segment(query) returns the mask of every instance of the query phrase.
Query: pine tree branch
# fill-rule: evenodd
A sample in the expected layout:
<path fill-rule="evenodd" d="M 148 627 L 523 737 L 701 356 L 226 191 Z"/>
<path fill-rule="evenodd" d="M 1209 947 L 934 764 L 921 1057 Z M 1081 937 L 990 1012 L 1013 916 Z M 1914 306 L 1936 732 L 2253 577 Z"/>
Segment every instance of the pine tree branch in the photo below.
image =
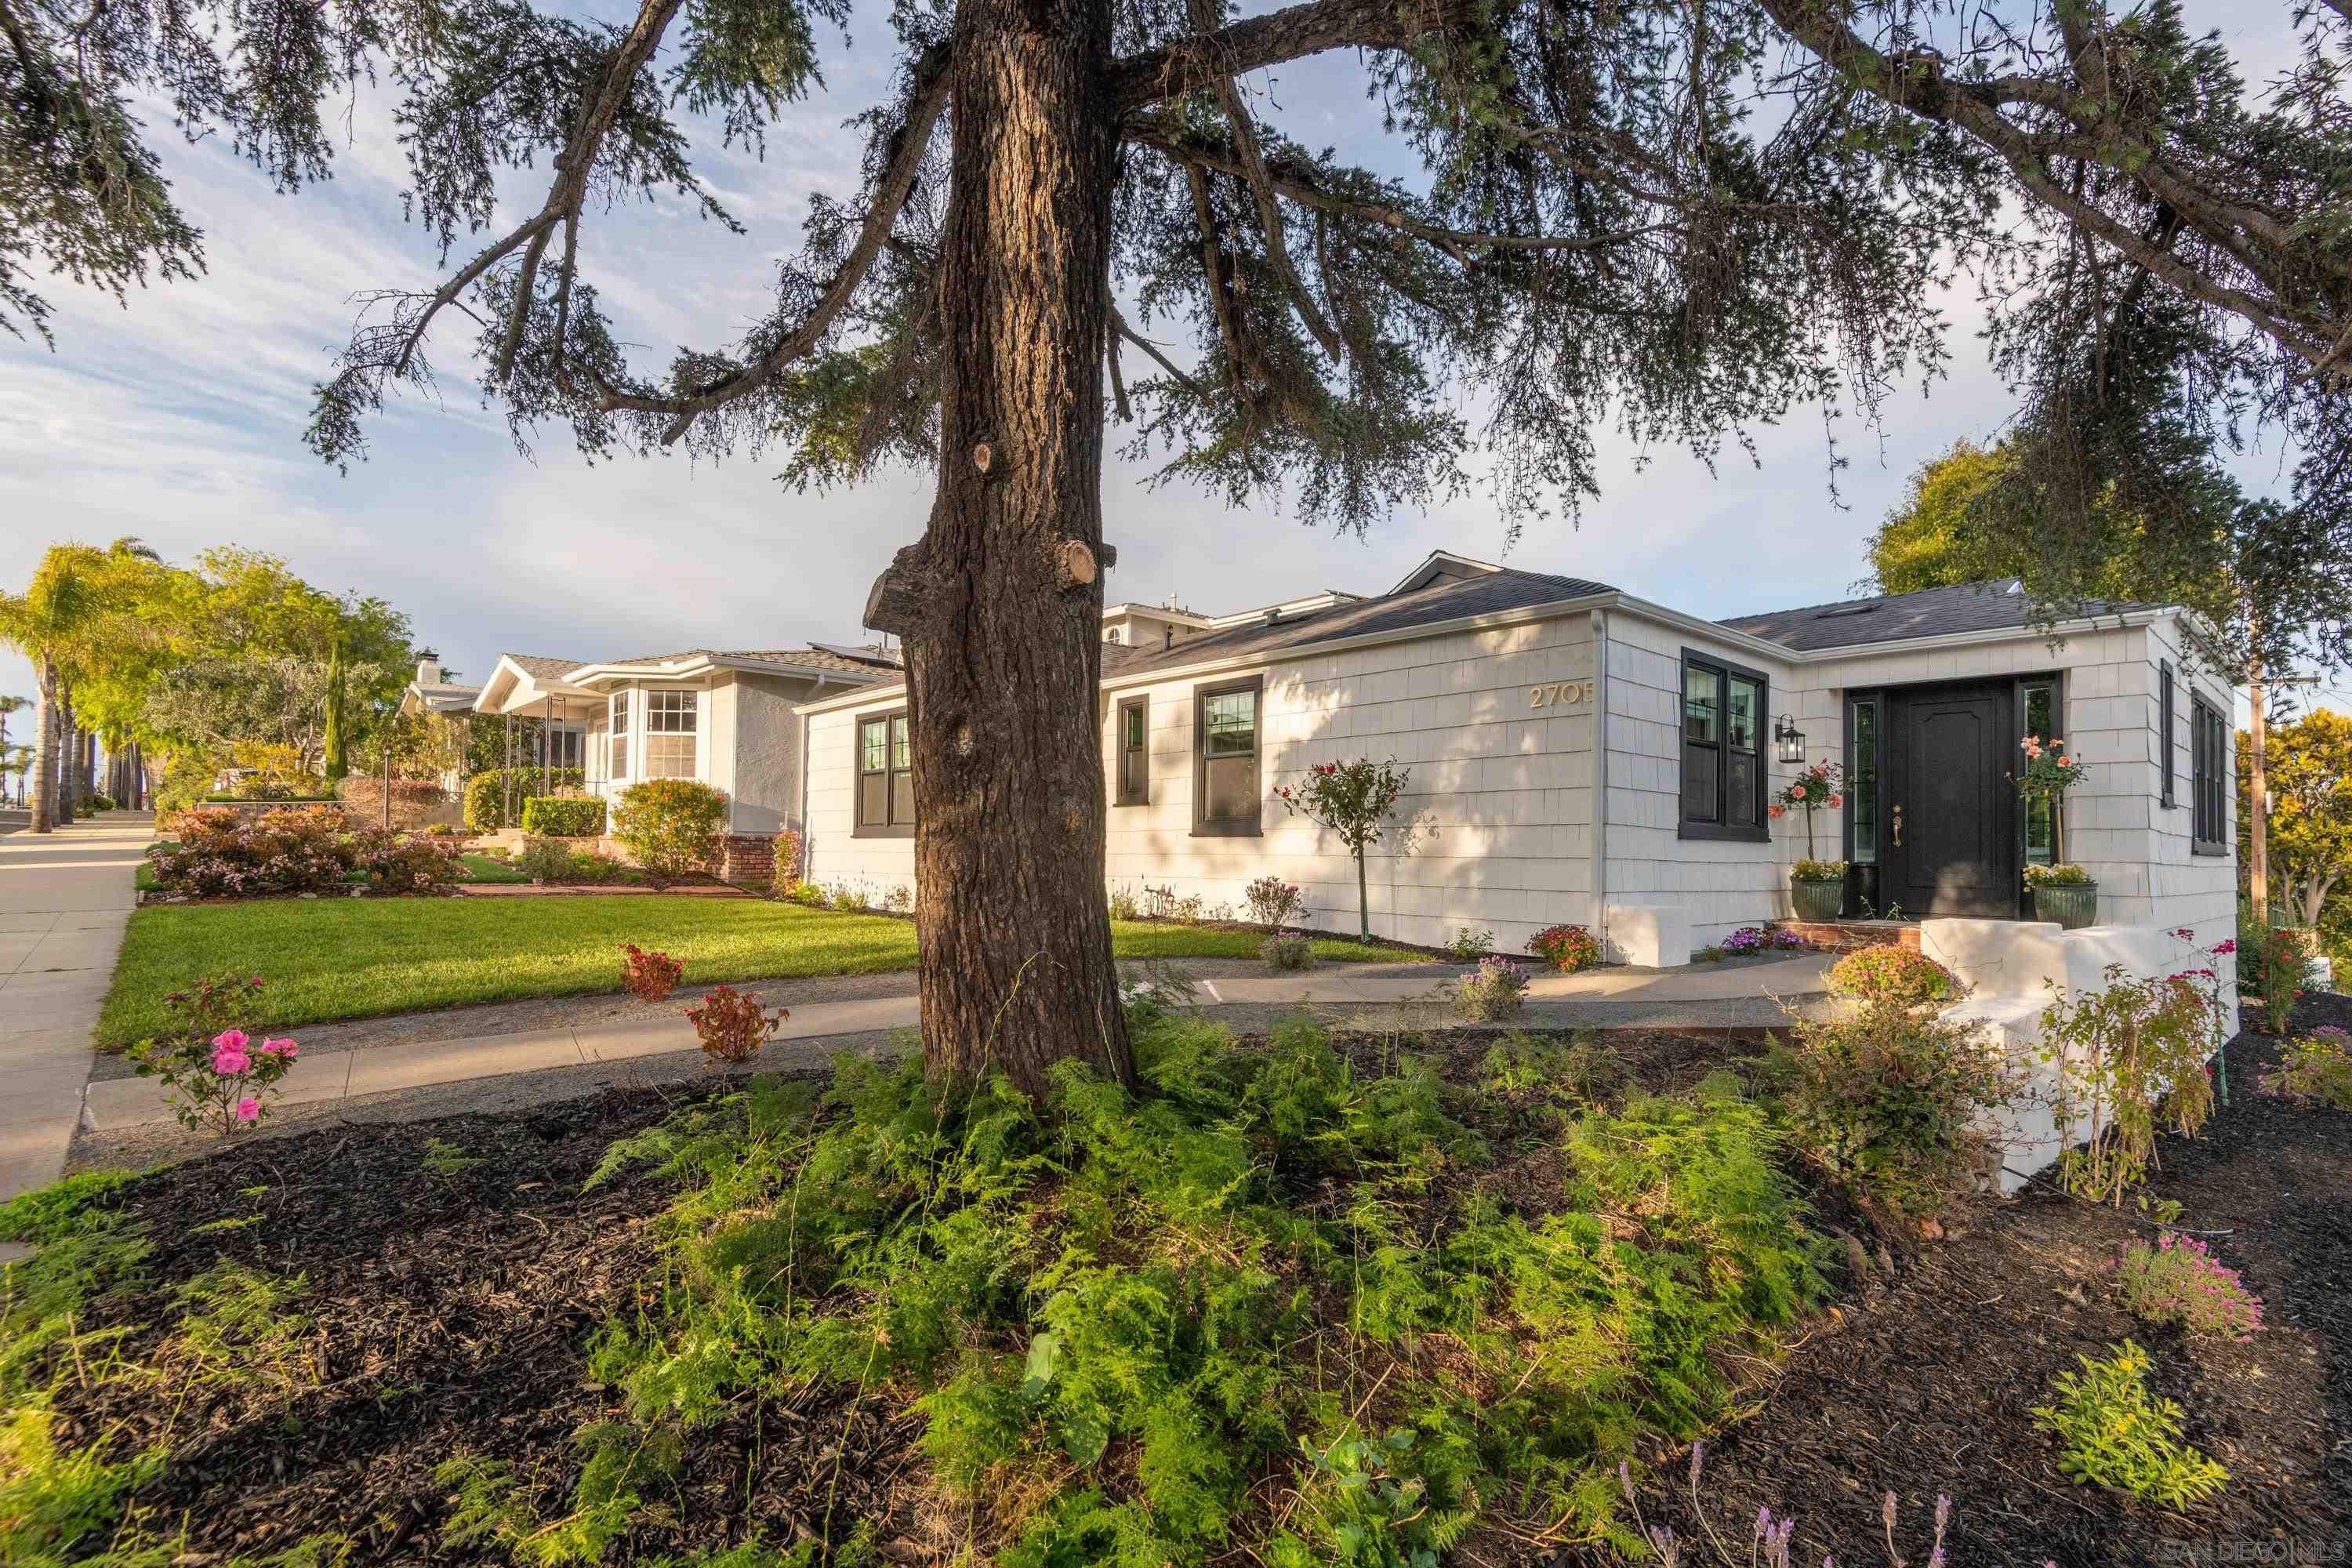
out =
<path fill-rule="evenodd" d="M 1282 196 L 1322 212 L 1360 219 L 1435 245 L 1465 267 L 1475 264 L 1472 250 L 1580 251 L 1611 247 L 1675 227 L 1670 223 L 1658 223 L 1592 236 L 1516 235 L 1454 229 L 1417 219 L 1396 205 L 1333 194 L 1286 169 L 1269 173 L 1269 187 Z M 1210 149 L 1193 141 L 1180 141 L 1149 120 L 1131 123 L 1126 133 L 1127 141 L 1158 153 L 1178 164 L 1247 178 L 1238 153 L 1230 146 Z"/>
<path fill-rule="evenodd" d="M 1214 78 L 1215 89 L 1228 119 L 1245 182 L 1251 191 L 1264 237 L 1268 261 L 1291 295 L 1299 319 L 1335 363 L 1345 358 L 1345 350 L 1289 258 L 1286 238 L 1286 221 L 1270 183 L 1252 119 L 1234 74 L 1220 72 Z M 1212 26 L 1217 0 L 1190 0 L 1190 11 L 1203 48 L 1215 49 Z"/>
<path fill-rule="evenodd" d="M 1110 88 L 1115 108 L 1128 111 L 1198 89 L 1213 89 L 1218 77 L 1240 74 L 1337 48 L 1400 49 L 1421 37 L 1472 16 L 1470 0 L 1313 0 L 1265 15 L 1241 20 L 1206 37 L 1182 39 L 1123 58 L 1112 66 Z"/>
<path fill-rule="evenodd" d="M 950 97 L 951 79 L 947 52 L 941 48 L 927 58 L 918 68 L 895 151 L 883 174 L 857 237 L 808 313 L 792 331 L 751 362 L 693 393 L 681 396 L 661 396 L 606 386 L 600 400 L 601 409 L 670 415 L 672 418 L 660 436 L 661 446 L 673 445 L 699 416 L 759 390 L 792 363 L 813 352 L 859 287 L 886 246 L 898 216 L 910 197 L 935 127 Z"/>
<path fill-rule="evenodd" d="M 2271 214 L 2223 197 L 2155 156 L 2151 141 L 2134 127 L 2108 124 L 2106 100 L 2093 102 L 2084 84 L 2010 77 L 1988 82 L 1952 81 L 1878 51 L 1846 26 L 1829 0 L 1760 0 L 1766 12 L 1849 85 L 1926 118 L 1955 125 L 1999 156 L 2029 195 L 2048 209 L 2187 296 L 2239 317 L 2316 369 L 2332 363 L 2337 338 L 2352 325 L 2288 302 L 2300 289 L 2290 274 L 2317 264 L 2330 273 L 2336 292 L 2352 289 L 2352 273 L 2306 245 L 2294 245 Z M 2258 279 L 2269 297 L 2236 286 L 2142 237 L 2086 197 L 2064 188 L 2049 165 L 2056 155 L 2082 159 L 2133 181 L 2174 209 L 2197 234 Z M 2043 137 L 2010 121 L 2000 110 L 2011 103 L 2029 103 L 2060 116 L 2075 135 Z M 2078 26 L 2068 38 L 2070 65 L 2105 79 L 2107 65 L 2098 41 Z M 2246 236 L 2263 237 L 2269 254 L 2246 244 Z"/>

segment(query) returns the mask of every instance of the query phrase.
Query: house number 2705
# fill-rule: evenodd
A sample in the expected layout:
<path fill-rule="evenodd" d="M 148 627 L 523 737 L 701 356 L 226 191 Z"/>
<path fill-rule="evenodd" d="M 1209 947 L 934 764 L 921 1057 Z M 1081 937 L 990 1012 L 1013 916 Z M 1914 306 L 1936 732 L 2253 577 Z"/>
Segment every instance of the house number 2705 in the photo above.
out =
<path fill-rule="evenodd" d="M 1534 686 L 1530 689 L 1530 708 L 1540 708 L 1556 704 L 1571 704 L 1591 702 L 1593 684 L 1591 680 L 1549 683 Z"/>

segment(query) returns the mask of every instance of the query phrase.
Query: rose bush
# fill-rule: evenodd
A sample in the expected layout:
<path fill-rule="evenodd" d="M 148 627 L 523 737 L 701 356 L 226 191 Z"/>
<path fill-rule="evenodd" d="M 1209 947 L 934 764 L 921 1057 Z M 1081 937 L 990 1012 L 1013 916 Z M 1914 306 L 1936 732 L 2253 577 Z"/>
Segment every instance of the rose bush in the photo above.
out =
<path fill-rule="evenodd" d="M 243 896 L 324 891 L 337 889 L 353 868 L 353 853 L 343 838 L 341 812 L 331 807 L 271 810 L 253 816 L 228 808 L 194 807 L 178 813 L 167 827 L 174 841 L 152 847 L 146 855 L 157 883 L 167 891 L 200 896 Z"/>

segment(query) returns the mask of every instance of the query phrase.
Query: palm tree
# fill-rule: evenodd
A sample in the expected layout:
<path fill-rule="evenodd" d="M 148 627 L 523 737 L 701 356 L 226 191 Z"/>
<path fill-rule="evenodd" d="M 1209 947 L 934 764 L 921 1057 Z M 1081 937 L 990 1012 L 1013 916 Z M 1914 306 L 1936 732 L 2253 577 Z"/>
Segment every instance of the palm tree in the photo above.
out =
<path fill-rule="evenodd" d="M 38 691 L 38 722 L 31 783 L 32 832 L 53 831 L 58 800 L 59 754 L 68 663 L 80 637 L 99 613 L 99 598 L 80 557 L 89 552 L 77 547 L 54 545 L 45 555 L 24 595 L 0 595 L 0 642 L 15 647 L 34 664 Z"/>

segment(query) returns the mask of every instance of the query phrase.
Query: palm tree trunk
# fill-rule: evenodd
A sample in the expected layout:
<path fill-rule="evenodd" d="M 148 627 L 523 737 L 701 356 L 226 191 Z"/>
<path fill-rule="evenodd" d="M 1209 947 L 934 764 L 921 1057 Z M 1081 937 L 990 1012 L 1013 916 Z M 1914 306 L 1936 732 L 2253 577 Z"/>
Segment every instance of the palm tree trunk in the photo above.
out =
<path fill-rule="evenodd" d="M 59 703 L 61 733 L 58 754 L 57 823 L 59 827 L 70 826 L 74 820 L 77 799 L 74 762 L 78 754 L 79 732 L 69 687 L 62 687 Z"/>
<path fill-rule="evenodd" d="M 30 784 L 31 832 L 47 834 L 54 829 L 56 762 L 59 718 L 56 698 L 57 681 L 54 665 L 45 658 L 37 664 L 37 689 L 36 748 Z"/>

